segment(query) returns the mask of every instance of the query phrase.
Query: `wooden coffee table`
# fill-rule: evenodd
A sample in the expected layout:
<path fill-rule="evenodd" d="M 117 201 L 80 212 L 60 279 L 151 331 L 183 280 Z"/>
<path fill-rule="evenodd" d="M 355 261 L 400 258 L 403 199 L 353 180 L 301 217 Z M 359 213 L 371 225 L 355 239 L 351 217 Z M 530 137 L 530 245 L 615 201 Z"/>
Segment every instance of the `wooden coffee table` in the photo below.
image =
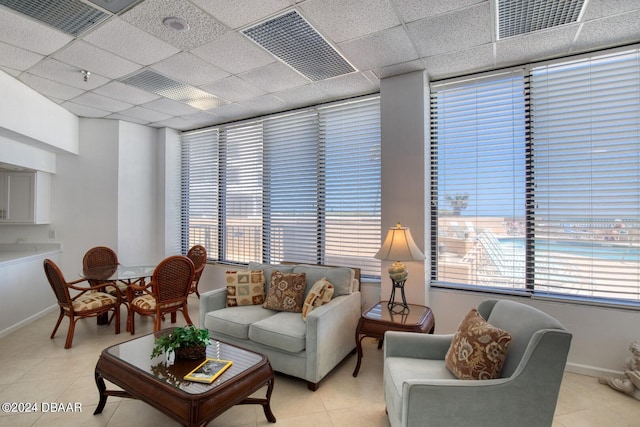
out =
<path fill-rule="evenodd" d="M 126 397 L 138 399 L 147 403 L 185 426 L 202 426 L 236 404 L 261 404 L 268 422 L 276 423 L 276 419 L 270 408 L 270 399 L 274 385 L 274 374 L 268 360 L 264 355 L 246 350 L 215 340 L 207 349 L 207 357 L 232 360 L 233 364 L 211 384 L 207 384 L 185 381 L 183 377 L 203 361 L 176 360 L 172 365 L 167 365 L 164 355 L 150 359 L 155 337 L 169 333 L 172 329 L 167 329 L 115 345 L 103 350 L 95 369 L 95 378 L 101 399 L 93 415 L 102 413 L 108 396 Z M 267 385 L 266 398 L 252 398 L 248 396 Z M 105 379 L 123 389 L 121 390 L 106 390 Z"/>
<path fill-rule="evenodd" d="M 363 354 L 361 341 L 366 336 L 379 339 L 378 346 L 379 350 L 382 346 L 385 331 L 397 331 L 427 333 L 433 333 L 435 328 L 435 318 L 430 308 L 425 306 L 420 305 L 408 304 L 409 308 L 408 312 L 398 314 L 390 311 L 387 305 L 388 301 L 381 301 L 365 311 L 361 316 L 357 325 L 355 337 L 358 356 L 357 363 L 352 377 L 356 377 L 359 371 Z"/>

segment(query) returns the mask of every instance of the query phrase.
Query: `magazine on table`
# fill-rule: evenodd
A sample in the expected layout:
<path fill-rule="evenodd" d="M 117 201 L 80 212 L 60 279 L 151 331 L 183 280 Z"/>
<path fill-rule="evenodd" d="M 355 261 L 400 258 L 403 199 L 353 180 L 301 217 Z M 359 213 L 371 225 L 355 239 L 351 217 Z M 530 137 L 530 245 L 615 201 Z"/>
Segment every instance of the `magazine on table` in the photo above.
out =
<path fill-rule="evenodd" d="M 229 360 L 224 360 L 211 358 L 207 358 L 204 362 L 199 365 L 185 376 L 184 379 L 190 381 L 206 383 L 211 383 L 227 369 L 231 366 L 233 362 Z"/>

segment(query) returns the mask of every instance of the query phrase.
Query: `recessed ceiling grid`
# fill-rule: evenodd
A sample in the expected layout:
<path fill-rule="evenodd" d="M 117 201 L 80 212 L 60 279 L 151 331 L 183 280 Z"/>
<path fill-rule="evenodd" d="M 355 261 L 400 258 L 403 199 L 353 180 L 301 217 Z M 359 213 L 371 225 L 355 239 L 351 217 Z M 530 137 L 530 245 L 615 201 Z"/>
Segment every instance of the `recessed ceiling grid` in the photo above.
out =
<path fill-rule="evenodd" d="M 209 93 L 188 85 L 171 79 L 150 70 L 143 70 L 120 80 L 121 82 L 152 93 L 177 101 L 184 103 L 203 110 L 214 108 L 222 104 L 220 99 Z"/>
<path fill-rule="evenodd" d="M 586 0 L 498 0 L 498 29 L 499 39 L 515 36 L 570 23 L 577 21 L 579 17 L 584 4 Z"/>
<path fill-rule="evenodd" d="M 77 36 L 92 27 L 102 22 L 111 16 L 78 0 L 0 0 L 0 4 L 19 13 L 23 14 L 62 31 L 73 36 Z"/>
<path fill-rule="evenodd" d="M 243 34 L 296 70 L 313 81 L 318 81 L 354 72 L 354 68 L 314 29 L 296 10 L 284 14 L 241 31 Z"/>

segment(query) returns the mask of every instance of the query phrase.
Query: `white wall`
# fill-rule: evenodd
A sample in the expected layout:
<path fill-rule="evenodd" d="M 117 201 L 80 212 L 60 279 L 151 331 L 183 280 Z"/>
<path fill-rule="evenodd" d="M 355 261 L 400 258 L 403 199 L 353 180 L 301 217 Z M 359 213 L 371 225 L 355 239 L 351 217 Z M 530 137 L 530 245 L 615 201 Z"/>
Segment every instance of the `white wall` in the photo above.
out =
<path fill-rule="evenodd" d="M 172 129 L 164 128 L 158 130 L 158 148 L 159 172 L 165 175 L 158 180 L 159 187 L 158 192 L 158 234 L 164 237 L 164 241 L 159 243 L 164 246 L 164 254 L 169 255 L 179 253 L 181 249 L 181 192 L 180 181 L 181 167 L 180 160 L 181 156 L 180 133 Z"/>
<path fill-rule="evenodd" d="M 423 252 L 428 253 L 425 213 L 425 143 L 428 136 L 425 125 L 428 109 L 427 83 L 425 72 L 414 72 L 381 80 L 381 146 L 382 182 L 382 239 L 386 238 L 387 230 L 398 222 L 409 228 L 416 243 Z M 425 281 L 425 261 L 420 261 L 405 262 L 409 270 L 409 276 L 405 284 L 405 292 L 408 303 L 425 304 L 427 300 Z M 382 280 L 381 297 L 388 300 L 391 290 L 391 282 L 387 272 L 391 261 L 382 261 Z M 399 302 L 399 294 L 395 298 Z"/>

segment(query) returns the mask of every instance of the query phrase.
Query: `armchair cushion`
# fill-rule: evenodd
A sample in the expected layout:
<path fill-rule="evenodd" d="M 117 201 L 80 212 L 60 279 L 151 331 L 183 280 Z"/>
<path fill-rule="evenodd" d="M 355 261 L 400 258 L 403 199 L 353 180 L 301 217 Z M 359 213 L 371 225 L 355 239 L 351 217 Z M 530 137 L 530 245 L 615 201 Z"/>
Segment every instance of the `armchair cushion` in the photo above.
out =
<path fill-rule="evenodd" d="M 83 294 L 73 300 L 73 310 L 79 312 L 91 310 L 95 310 L 105 306 L 111 305 L 116 303 L 116 297 L 106 293 L 97 291 L 96 292 L 88 293 Z"/>
<path fill-rule="evenodd" d="M 463 320 L 454 336 L 452 343 L 445 357 L 446 367 L 460 379 L 468 379 L 479 380 L 499 378 L 506 357 L 506 353 L 511 340 L 511 335 L 507 332 L 488 323 L 480 314 L 477 309 L 472 309 Z"/>
<path fill-rule="evenodd" d="M 240 271 L 225 271 L 225 277 L 227 293 L 227 307 L 233 307 L 247 305 L 260 305 L 264 303 L 265 295 L 265 278 L 262 270 L 255 270 L 251 271 L 245 270 Z"/>

